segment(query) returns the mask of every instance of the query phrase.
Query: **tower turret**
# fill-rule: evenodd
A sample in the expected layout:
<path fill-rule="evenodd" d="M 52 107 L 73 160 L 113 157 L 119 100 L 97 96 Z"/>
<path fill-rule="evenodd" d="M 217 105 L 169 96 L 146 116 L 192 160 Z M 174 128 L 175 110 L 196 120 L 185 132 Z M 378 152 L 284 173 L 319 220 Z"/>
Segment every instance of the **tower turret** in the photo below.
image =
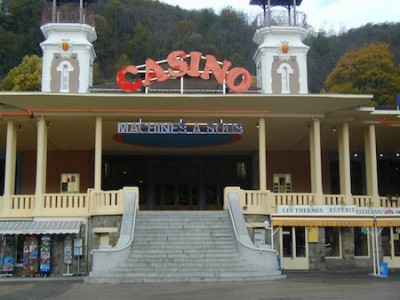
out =
<path fill-rule="evenodd" d="M 256 64 L 257 76 L 257 83 L 262 93 L 268 93 L 279 94 L 283 93 L 304 94 L 308 92 L 307 68 L 307 54 L 309 47 L 302 42 L 307 34 L 305 15 L 296 9 L 301 4 L 302 0 L 251 0 L 250 5 L 260 5 L 263 9 L 263 13 L 259 15 L 256 21 L 257 29 L 253 39 L 259 46 L 254 56 L 254 60 Z M 287 10 L 280 10 L 275 7 L 283 7 Z"/>
<path fill-rule="evenodd" d="M 40 44 L 43 51 L 42 84 L 42 91 L 47 92 L 87 93 L 93 81 L 93 62 L 96 56 L 92 43 L 97 38 L 94 21 L 94 14 L 88 11 L 87 6 L 90 0 L 79 0 L 79 7 L 75 7 L 70 5 L 62 7 L 62 4 L 69 2 L 77 2 L 72 0 L 51 0 L 52 5 L 48 10 L 43 12 L 42 24 L 41 29 L 46 40 Z"/>

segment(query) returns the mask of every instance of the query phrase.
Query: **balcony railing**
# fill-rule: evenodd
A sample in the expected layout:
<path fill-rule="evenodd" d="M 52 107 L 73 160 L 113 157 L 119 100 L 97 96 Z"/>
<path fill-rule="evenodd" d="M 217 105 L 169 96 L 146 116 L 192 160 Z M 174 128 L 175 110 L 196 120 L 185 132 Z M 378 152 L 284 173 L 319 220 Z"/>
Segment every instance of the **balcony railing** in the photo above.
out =
<path fill-rule="evenodd" d="M 266 11 L 256 16 L 256 18 L 253 24 L 256 29 L 273 26 L 294 26 L 306 28 L 308 27 L 306 16 L 303 12 L 299 12 L 288 14 L 287 10 L 271 10 L 270 12 Z"/>
<path fill-rule="evenodd" d="M 328 194 L 323 195 L 321 200 L 315 193 L 273 193 L 269 191 L 263 191 L 243 190 L 236 188 L 227 188 L 226 193 L 232 190 L 239 193 L 241 205 L 244 213 L 245 214 L 265 215 L 278 212 L 276 207 L 290 205 L 290 206 L 323 205 L 342 206 L 373 207 L 378 207 L 395 208 L 400 207 L 400 201 L 396 199 L 395 201 L 386 197 L 380 197 L 377 199 L 371 196 L 356 196 L 346 197 L 345 195 L 335 194 L 334 195 Z"/>
<path fill-rule="evenodd" d="M 124 189 L 113 191 L 97 191 L 89 189 L 87 193 L 75 194 L 72 193 L 68 194 L 64 193 L 56 194 L 44 194 L 39 203 L 34 195 L 13 195 L 9 197 L 0 197 L 0 218 L 19 218 L 50 217 L 58 216 L 67 217 L 85 217 L 93 215 L 121 215 L 124 207 L 123 200 L 127 191 L 137 190 L 137 188 L 124 188 Z"/>
<path fill-rule="evenodd" d="M 138 193 L 136 188 L 124 188 L 124 189 L 112 191 L 97 191 L 89 189 L 87 193 L 77 194 L 44 194 L 39 204 L 34 195 L 15 195 L 8 197 L 0 197 L 0 218 L 24 218 L 62 216 L 67 217 L 73 216 L 80 217 L 84 217 L 96 215 L 118 215 L 122 214 L 124 207 L 124 194 L 128 191 L 134 191 Z M 241 206 L 244 214 L 267 215 L 265 214 L 276 213 L 278 206 L 287 205 L 299 206 L 306 205 L 329 205 L 340 206 L 377 207 L 396 208 L 400 207 L 400 199 L 394 199 L 386 197 L 379 197 L 377 200 L 370 196 L 355 196 L 347 197 L 344 195 L 336 195 L 325 194 L 321 198 L 313 193 L 273 193 L 269 191 L 246 190 L 242 190 L 238 188 L 226 188 L 226 193 L 232 190 L 239 193 Z"/>
<path fill-rule="evenodd" d="M 101 191 L 89 190 L 89 197 L 91 200 L 91 206 L 90 215 L 102 215 L 113 214 L 118 214 L 123 211 L 123 204 L 121 199 L 123 199 L 122 190 L 116 191 Z"/>
<path fill-rule="evenodd" d="M 85 24 L 90 26 L 95 27 L 95 19 L 94 12 L 86 8 L 82 9 L 74 7 L 61 7 L 56 10 L 50 7 L 42 12 L 42 25 L 50 23 L 72 23 Z"/>

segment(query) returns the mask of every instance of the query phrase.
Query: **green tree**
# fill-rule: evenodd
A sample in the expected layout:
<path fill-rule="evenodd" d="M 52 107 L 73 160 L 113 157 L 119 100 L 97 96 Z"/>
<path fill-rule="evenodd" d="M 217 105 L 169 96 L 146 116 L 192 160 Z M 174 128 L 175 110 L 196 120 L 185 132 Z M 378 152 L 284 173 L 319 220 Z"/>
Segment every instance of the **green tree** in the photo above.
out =
<path fill-rule="evenodd" d="M 369 105 L 394 105 L 396 96 L 400 91 L 400 76 L 398 69 L 395 65 L 393 56 L 389 50 L 389 44 L 375 43 L 363 47 L 350 50 L 341 57 L 334 68 L 325 81 L 325 85 L 328 93 L 342 93 L 365 94 L 374 94 L 373 102 Z"/>
<path fill-rule="evenodd" d="M 21 64 L 18 66 L 13 68 L 8 74 L 0 83 L 0 90 L 17 91 L 37 91 L 41 90 L 41 81 L 42 61 L 39 57 L 35 55 L 29 56 L 28 55 L 23 57 Z"/>

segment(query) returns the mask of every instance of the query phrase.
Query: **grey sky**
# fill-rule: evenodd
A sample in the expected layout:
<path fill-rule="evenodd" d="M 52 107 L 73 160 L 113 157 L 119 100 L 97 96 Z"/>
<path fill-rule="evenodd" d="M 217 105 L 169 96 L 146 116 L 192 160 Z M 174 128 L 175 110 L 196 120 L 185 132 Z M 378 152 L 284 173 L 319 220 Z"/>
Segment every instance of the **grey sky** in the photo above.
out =
<path fill-rule="evenodd" d="M 317 31 L 321 28 L 326 30 L 333 29 L 335 30 L 355 28 L 370 23 L 395 22 L 400 22 L 400 0 L 304 0 L 298 9 L 307 14 L 309 24 L 313 26 Z M 260 7 L 249 5 L 250 0 L 203 0 L 199 1 L 195 0 L 159 0 L 172 5 L 179 5 L 181 8 L 190 9 L 213 8 L 217 13 L 224 7 L 231 6 L 236 9 L 244 11 L 252 16 L 263 11 Z"/>

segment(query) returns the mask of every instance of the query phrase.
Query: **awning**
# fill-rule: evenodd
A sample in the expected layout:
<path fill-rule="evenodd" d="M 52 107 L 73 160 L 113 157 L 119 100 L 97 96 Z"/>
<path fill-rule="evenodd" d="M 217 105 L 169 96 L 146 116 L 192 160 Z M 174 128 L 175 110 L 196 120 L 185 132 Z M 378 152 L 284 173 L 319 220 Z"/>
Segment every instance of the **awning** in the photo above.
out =
<path fill-rule="evenodd" d="M 400 218 L 377 218 L 377 226 L 380 227 L 400 227 Z"/>
<path fill-rule="evenodd" d="M 82 220 L 33 220 L 31 221 L 0 221 L 0 234 L 63 234 L 75 234 L 79 233 Z"/>
<path fill-rule="evenodd" d="M 373 218 L 342 218 L 312 217 L 273 217 L 272 221 L 273 227 L 280 226 L 293 226 L 316 227 L 373 227 Z"/>

